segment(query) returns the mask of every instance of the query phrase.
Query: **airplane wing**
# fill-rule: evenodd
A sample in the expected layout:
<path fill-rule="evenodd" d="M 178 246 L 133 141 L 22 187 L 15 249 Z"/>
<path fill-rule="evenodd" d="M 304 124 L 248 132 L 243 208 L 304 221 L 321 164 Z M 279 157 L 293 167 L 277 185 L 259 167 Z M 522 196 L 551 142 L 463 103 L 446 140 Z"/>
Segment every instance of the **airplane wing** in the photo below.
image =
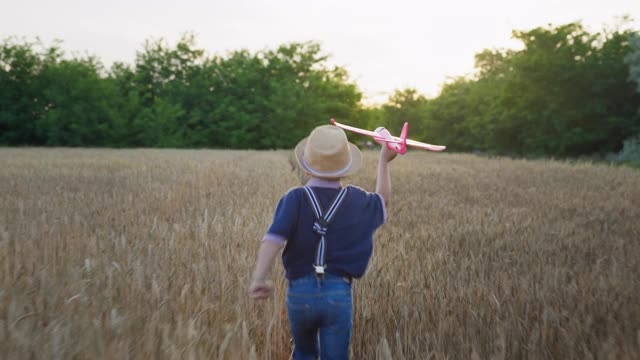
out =
<path fill-rule="evenodd" d="M 376 140 L 391 143 L 401 143 L 402 141 L 398 138 L 385 138 L 379 133 L 362 129 L 346 125 L 337 122 L 333 119 L 331 119 L 331 123 L 336 126 L 349 131 L 372 137 Z"/>
<path fill-rule="evenodd" d="M 379 134 L 372 131 L 365 130 L 350 126 L 342 124 L 337 122 L 333 119 L 331 119 L 331 123 L 334 125 L 346 130 L 365 135 L 373 137 L 380 138 Z"/>
<path fill-rule="evenodd" d="M 349 131 L 372 137 L 377 141 L 380 141 L 394 143 L 403 143 L 402 139 L 394 136 L 386 137 L 383 136 L 379 133 L 358 128 L 342 124 L 337 122 L 333 119 L 331 119 L 331 123 L 336 126 Z M 409 139 L 406 139 L 406 145 L 410 146 L 438 152 L 446 149 L 446 146 L 436 145 L 429 144 Z"/>
<path fill-rule="evenodd" d="M 410 139 L 406 139 L 406 144 L 410 146 L 424 149 L 434 151 L 442 151 L 446 149 L 446 146 L 437 145 L 433 145 L 416 141 Z"/>

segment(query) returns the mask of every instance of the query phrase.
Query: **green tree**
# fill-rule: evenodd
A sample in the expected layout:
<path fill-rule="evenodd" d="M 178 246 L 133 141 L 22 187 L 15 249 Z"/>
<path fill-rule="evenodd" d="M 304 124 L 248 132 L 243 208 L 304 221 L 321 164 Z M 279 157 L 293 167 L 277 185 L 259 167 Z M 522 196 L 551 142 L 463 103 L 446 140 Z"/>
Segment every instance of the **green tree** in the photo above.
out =
<path fill-rule="evenodd" d="M 418 93 L 416 89 L 408 88 L 409 89 L 397 90 L 390 96 L 388 101 L 382 108 L 384 112 L 385 122 L 384 126 L 388 128 L 392 134 L 398 135 L 405 122 L 409 122 L 410 126 L 410 132 L 413 139 L 423 139 L 425 130 L 424 125 L 426 117 L 425 112 L 427 103 L 427 99 L 422 95 Z"/>
<path fill-rule="evenodd" d="M 638 126 L 637 110 L 640 99 L 627 79 L 629 69 L 624 60 L 630 50 L 628 37 L 636 33 L 630 30 L 606 30 L 602 33 L 590 34 L 577 22 L 556 27 L 538 28 L 526 31 L 514 31 L 514 37 L 523 43 L 524 49 L 516 51 L 486 50 L 476 55 L 476 77 L 468 79 L 460 79 L 444 87 L 439 97 L 429 102 L 426 121 L 429 129 L 456 149 L 468 150 L 477 148 L 501 153 L 567 156 L 609 152 L 620 147 L 623 139 L 634 133 Z"/>
<path fill-rule="evenodd" d="M 625 58 L 625 62 L 629 67 L 629 80 L 635 83 L 637 92 L 640 93 L 640 34 L 635 33 L 629 36 L 629 45 L 631 50 Z"/>
<path fill-rule="evenodd" d="M 267 50 L 252 54 L 246 50 L 232 52 L 228 58 L 217 58 L 206 63 L 204 70 L 208 75 L 211 101 L 215 106 L 207 112 L 210 121 L 202 127 L 215 130 L 211 132 L 217 146 L 229 147 L 278 148 L 292 146 L 312 128 L 319 124 L 327 123 L 330 118 L 348 119 L 356 113 L 361 96 L 356 86 L 348 81 L 348 74 L 341 67 L 329 68 L 325 65 L 327 57 L 321 53 L 320 45 L 313 43 L 293 43 L 281 46 L 275 50 Z"/>
<path fill-rule="evenodd" d="M 63 146 L 105 146 L 110 145 L 109 129 L 118 115 L 114 109 L 115 99 L 118 95 L 111 83 L 105 81 L 100 75 L 102 68 L 101 64 L 94 58 L 82 59 L 64 60 L 47 64 L 41 71 L 38 84 L 43 88 L 43 97 L 47 104 L 47 108 L 43 115 L 36 122 L 37 133 L 46 139 L 46 145 Z"/>
<path fill-rule="evenodd" d="M 39 83 L 38 76 L 43 66 L 58 61 L 61 55 L 59 48 L 55 46 L 39 51 L 36 48 L 43 48 L 40 42 L 35 42 L 20 41 L 14 38 L 7 38 L 0 45 L 0 144 L 7 145 L 25 145 L 29 144 L 40 145 L 45 142 L 45 138 L 36 133 L 36 123 L 43 115 L 49 106 L 45 100 Z"/>

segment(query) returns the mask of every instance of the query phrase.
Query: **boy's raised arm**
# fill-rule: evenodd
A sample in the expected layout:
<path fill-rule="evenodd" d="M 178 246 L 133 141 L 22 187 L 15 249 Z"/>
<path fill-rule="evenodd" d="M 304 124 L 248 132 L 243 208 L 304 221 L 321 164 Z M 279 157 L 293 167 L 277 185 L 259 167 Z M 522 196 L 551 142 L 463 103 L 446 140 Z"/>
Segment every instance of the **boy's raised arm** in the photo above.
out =
<path fill-rule="evenodd" d="M 391 184 L 389 171 L 388 167 L 388 163 L 394 159 L 398 155 L 395 151 L 388 149 L 386 145 L 382 145 L 378 165 L 378 169 L 376 185 L 376 193 L 380 194 L 384 198 L 385 206 L 388 206 L 390 202 L 391 192 Z"/>

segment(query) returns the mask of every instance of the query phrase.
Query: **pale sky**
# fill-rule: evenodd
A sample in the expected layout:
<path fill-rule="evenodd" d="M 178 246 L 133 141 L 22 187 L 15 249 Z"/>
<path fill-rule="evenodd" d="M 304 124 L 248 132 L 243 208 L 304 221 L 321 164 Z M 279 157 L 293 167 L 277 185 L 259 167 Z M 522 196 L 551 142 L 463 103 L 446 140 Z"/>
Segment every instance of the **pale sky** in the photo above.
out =
<path fill-rule="evenodd" d="M 324 0 L 320 1 L 286 0 L 259 1 L 255 0 L 213 1 L 185 0 L 114 0 L 110 1 L 80 0 L 15 0 L 0 5 L 0 38 L 14 35 L 25 36 L 32 41 L 37 35 L 48 45 L 54 39 L 63 40 L 62 48 L 68 52 L 97 55 L 108 66 L 115 61 L 133 63 L 136 51 L 142 50 L 145 39 L 163 37 L 173 46 L 182 32 L 196 33 L 199 47 L 211 54 L 225 55 L 230 50 L 247 49 L 254 51 L 270 48 L 289 42 L 314 40 L 320 42 L 324 51 L 332 56 L 329 63 L 345 67 L 363 92 L 369 103 L 382 103 L 394 89 L 413 87 L 429 97 L 436 96 L 448 77 L 470 74 L 473 70 L 474 54 L 486 48 L 517 48 L 519 44 L 510 38 L 512 29 L 528 29 L 549 24 L 557 25 L 579 20 L 591 31 L 599 31 L 606 25 L 615 25 L 617 17 L 627 14 L 636 20 L 630 26 L 640 30 L 640 0 L 505 0 L 377 1 Z"/>

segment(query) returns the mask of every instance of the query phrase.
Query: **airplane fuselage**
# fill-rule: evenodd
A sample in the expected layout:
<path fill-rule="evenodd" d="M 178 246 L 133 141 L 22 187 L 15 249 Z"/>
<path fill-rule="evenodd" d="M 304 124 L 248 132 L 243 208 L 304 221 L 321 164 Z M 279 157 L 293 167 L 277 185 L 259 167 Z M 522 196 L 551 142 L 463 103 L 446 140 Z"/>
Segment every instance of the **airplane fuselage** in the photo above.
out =
<path fill-rule="evenodd" d="M 387 129 L 383 127 L 379 127 L 373 131 L 381 136 L 379 137 L 374 137 L 374 141 L 381 145 L 385 144 L 389 149 L 399 153 L 400 155 L 407 153 L 406 142 L 395 142 L 383 141 L 386 140 L 391 140 L 389 141 L 398 140 L 403 140 L 393 137 Z"/>

